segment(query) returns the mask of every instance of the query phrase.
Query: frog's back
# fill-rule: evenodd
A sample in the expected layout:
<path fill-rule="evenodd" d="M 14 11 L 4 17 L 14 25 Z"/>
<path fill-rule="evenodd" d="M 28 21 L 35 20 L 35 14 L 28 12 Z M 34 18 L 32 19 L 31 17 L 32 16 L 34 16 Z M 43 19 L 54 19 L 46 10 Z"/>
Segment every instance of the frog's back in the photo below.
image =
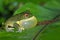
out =
<path fill-rule="evenodd" d="M 6 19 L 5 25 L 13 25 L 15 22 L 20 20 L 20 16 L 22 15 L 18 14 L 17 15 L 10 17 L 7 21 Z"/>

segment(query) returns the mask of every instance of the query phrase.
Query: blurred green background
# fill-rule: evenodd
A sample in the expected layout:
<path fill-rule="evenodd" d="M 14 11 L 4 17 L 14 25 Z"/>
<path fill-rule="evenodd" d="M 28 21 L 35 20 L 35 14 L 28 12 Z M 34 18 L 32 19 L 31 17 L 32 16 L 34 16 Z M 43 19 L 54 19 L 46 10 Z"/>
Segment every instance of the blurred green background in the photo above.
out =
<path fill-rule="evenodd" d="M 13 15 L 14 15 L 18 14 L 27 10 L 30 10 L 32 15 L 36 16 L 37 20 L 39 21 L 50 20 L 54 18 L 55 16 L 60 15 L 60 0 L 0 0 L 0 28 L 4 22 L 10 17 Z M 44 26 L 43 25 L 39 25 L 41 26 L 38 26 L 34 28 L 26 30 L 25 30 L 21 33 L 15 33 L 14 31 L 14 33 L 2 31 L 2 33 L 0 30 L 0 40 L 32 40 L 33 38 L 39 30 L 40 29 Z M 58 21 L 56 22 L 48 25 L 48 27 L 40 34 L 39 35 L 36 39 L 37 40 L 60 40 L 60 21 Z"/>

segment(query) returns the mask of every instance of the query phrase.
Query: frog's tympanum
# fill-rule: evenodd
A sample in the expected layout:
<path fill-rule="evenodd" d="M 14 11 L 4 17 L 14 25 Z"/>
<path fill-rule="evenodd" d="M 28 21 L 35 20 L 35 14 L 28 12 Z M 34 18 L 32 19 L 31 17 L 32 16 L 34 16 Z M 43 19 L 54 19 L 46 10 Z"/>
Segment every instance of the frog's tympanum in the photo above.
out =
<path fill-rule="evenodd" d="M 35 16 L 30 16 L 29 18 L 28 14 L 24 14 L 22 17 L 22 15 L 18 15 L 14 17 L 12 17 L 5 22 L 5 28 L 7 32 L 14 32 L 14 31 L 18 32 L 22 32 L 22 30 L 28 29 L 36 26 L 37 22 L 37 20 Z M 25 18 L 24 19 L 24 17 L 25 17 Z"/>

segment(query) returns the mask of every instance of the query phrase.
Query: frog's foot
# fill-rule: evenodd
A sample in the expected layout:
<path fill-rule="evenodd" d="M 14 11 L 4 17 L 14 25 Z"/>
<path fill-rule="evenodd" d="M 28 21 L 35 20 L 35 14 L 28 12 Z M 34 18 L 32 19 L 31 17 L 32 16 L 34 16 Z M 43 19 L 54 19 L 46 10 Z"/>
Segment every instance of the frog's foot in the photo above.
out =
<path fill-rule="evenodd" d="M 19 28 L 18 31 L 15 32 L 21 32 L 25 29 L 23 28 Z"/>
<path fill-rule="evenodd" d="M 17 32 L 22 32 L 24 30 L 18 29 L 20 30 L 16 31 Z"/>
<path fill-rule="evenodd" d="M 7 28 L 6 31 L 9 32 L 14 32 L 14 28 Z"/>

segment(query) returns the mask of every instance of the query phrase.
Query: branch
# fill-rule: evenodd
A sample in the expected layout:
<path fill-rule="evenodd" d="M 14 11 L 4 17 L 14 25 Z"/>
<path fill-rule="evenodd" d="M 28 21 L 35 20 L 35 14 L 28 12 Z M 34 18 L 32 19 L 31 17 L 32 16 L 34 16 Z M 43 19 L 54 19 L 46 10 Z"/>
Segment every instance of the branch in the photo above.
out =
<path fill-rule="evenodd" d="M 48 25 L 55 22 L 60 20 L 60 15 L 57 15 L 57 16 L 52 19 L 52 20 L 48 22 L 48 20 L 44 27 L 41 28 L 34 37 L 33 40 L 36 40 L 37 37 L 47 26 Z M 40 22 L 38 25 L 40 25 L 42 23 Z"/>

